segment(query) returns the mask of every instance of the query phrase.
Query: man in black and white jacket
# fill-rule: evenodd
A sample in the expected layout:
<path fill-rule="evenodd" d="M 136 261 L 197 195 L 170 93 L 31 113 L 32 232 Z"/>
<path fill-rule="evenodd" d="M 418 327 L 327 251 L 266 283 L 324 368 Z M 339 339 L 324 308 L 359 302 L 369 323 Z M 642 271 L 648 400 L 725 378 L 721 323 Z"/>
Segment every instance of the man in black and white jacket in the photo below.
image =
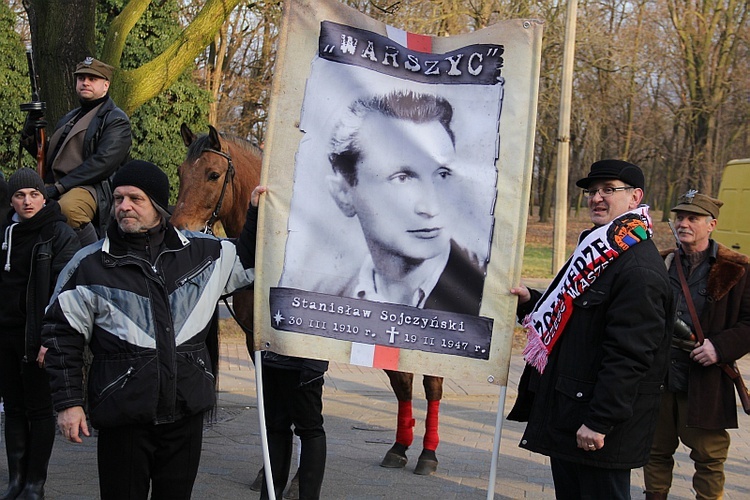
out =
<path fill-rule="evenodd" d="M 43 338 L 48 351 L 45 359 L 61 433 L 72 442 L 82 443 L 80 434 L 89 435 L 84 405 L 82 373 L 84 345 L 88 345 L 93 356 L 88 383 L 88 410 L 92 425 L 98 429 L 98 462 L 101 498 L 147 498 L 150 487 L 153 498 L 190 498 L 200 459 L 204 412 L 215 404 L 215 377 L 208 347 L 210 323 L 218 298 L 253 283 L 258 198 L 265 188 L 256 187 L 244 230 L 237 242 L 178 230 L 168 222 L 169 181 L 165 173 L 152 163 L 134 160 L 122 167 L 114 178 L 114 219 L 104 239 L 78 253 L 62 273 L 45 318 Z"/>

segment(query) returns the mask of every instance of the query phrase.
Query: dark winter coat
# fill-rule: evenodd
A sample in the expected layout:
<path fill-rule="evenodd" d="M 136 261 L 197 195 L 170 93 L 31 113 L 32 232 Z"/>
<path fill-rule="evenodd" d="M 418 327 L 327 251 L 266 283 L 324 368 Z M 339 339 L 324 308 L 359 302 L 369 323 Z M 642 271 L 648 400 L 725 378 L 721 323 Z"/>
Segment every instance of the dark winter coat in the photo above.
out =
<path fill-rule="evenodd" d="M 48 200 L 45 206 L 31 218 L 17 223 L 12 221 L 14 211 L 9 212 L 1 233 L 8 236 L 1 253 L 2 264 L 7 266 L 0 273 L 0 310 L 3 316 L 3 322 L 12 321 L 13 316 L 20 318 L 23 325 L 22 329 L 25 336 L 25 361 L 35 362 L 41 343 L 42 318 L 53 291 L 58 274 L 80 248 L 80 242 L 73 230 L 68 226 L 58 204 L 53 200 Z M 17 259 L 28 260 L 21 265 L 13 265 Z"/>
<path fill-rule="evenodd" d="M 535 452 L 576 463 L 606 468 L 629 469 L 641 466 L 648 460 L 667 365 L 674 314 L 674 301 L 664 263 L 651 239 L 634 246 L 617 258 L 585 292 L 573 301 L 573 312 L 560 338 L 551 353 L 543 375 L 527 365 L 519 385 L 519 397 L 508 419 L 528 422 L 520 446 Z M 576 433 L 582 425 L 605 435 L 604 447 L 593 452 L 577 448 Z M 532 290 L 532 300 L 518 307 L 519 319 L 530 312 L 542 293 Z"/>
<path fill-rule="evenodd" d="M 251 285 L 254 277 L 255 220 L 247 225 L 238 241 L 222 240 L 198 233 L 179 231 L 167 223 L 163 246 L 153 263 L 128 251 L 115 223 L 111 225 L 106 238 L 81 250 L 62 272 L 60 282 L 46 315 L 42 336 L 47 348 L 46 367 L 49 374 L 54 406 L 57 411 L 74 406 L 83 406 L 82 358 L 84 345 L 88 344 L 93 355 L 88 382 L 89 416 L 94 427 L 168 423 L 209 410 L 216 403 L 213 369 L 206 344 L 216 303 L 221 296 Z"/>
<path fill-rule="evenodd" d="M 708 283 L 705 291 L 706 299 L 700 319 L 701 326 L 705 337 L 710 339 L 716 349 L 720 362 L 730 363 L 750 352 L 750 258 L 712 241 L 712 253 L 716 256 L 708 275 Z M 708 429 L 738 428 L 735 388 L 730 378 L 716 365 L 705 367 L 691 362 L 688 384 L 688 425 Z M 663 253 L 667 267 L 671 268 L 674 257 L 673 251 Z M 671 279 L 678 280 L 677 276 L 670 272 Z M 679 282 L 674 286 L 679 290 Z"/>
<path fill-rule="evenodd" d="M 117 107 L 111 98 L 107 97 L 106 101 L 100 107 L 86 130 L 83 147 L 83 162 L 63 177 L 55 180 L 67 191 L 77 186 L 91 186 L 95 188 L 99 226 L 96 230 L 103 236 L 106 225 L 109 221 L 112 202 L 112 190 L 110 186 L 110 178 L 128 159 L 132 142 L 130 121 L 124 111 Z M 57 123 L 56 130 L 64 126 L 82 109 L 77 107 L 68 113 Z M 49 151 L 47 161 L 49 175 L 51 175 L 50 167 L 55 159 Z M 49 184 L 52 179 L 45 179 Z M 59 154 L 64 154 L 64 150 Z"/>

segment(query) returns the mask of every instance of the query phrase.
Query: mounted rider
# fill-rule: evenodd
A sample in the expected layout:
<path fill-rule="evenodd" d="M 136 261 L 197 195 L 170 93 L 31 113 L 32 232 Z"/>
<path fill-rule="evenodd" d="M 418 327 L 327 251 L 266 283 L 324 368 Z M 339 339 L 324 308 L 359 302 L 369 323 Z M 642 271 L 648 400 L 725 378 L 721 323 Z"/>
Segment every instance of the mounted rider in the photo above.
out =
<path fill-rule="evenodd" d="M 108 93 L 114 68 L 90 56 L 75 67 L 76 90 L 81 106 L 70 111 L 56 124 L 55 131 L 46 145 L 46 167 L 45 171 L 46 197 L 57 200 L 70 225 L 77 233 L 83 245 L 96 241 L 98 234 L 103 235 L 108 222 L 112 203 L 110 180 L 119 167 L 127 161 L 132 143 L 130 121 L 124 111 L 117 107 Z M 31 111 L 22 134 L 22 144 L 33 156 L 38 152 L 34 130 L 44 125 L 42 111 Z"/>

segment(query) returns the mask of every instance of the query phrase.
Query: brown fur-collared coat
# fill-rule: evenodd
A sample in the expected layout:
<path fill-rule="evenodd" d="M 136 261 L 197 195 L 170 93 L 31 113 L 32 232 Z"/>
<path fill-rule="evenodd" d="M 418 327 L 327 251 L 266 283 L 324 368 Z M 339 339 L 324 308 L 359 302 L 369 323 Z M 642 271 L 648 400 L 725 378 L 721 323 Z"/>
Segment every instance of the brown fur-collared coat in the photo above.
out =
<path fill-rule="evenodd" d="M 720 362 L 730 363 L 740 358 L 750 351 L 750 258 L 716 242 L 717 247 L 716 260 L 709 271 L 705 305 L 701 315 L 700 321 L 705 337 L 710 339 L 716 349 Z M 729 377 L 718 367 L 714 365 L 707 367 L 694 363 L 690 368 L 688 391 L 688 425 L 708 429 L 738 428 L 737 411 L 734 385 Z M 661 252 L 669 269 L 675 254 L 671 251 Z"/>

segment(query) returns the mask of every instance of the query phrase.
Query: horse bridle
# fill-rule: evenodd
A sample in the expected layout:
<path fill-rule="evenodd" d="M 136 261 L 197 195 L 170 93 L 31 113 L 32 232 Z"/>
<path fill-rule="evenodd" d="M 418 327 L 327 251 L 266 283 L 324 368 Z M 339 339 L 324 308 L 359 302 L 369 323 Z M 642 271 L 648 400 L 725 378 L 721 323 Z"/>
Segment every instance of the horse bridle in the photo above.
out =
<path fill-rule="evenodd" d="M 220 211 L 222 207 L 228 184 L 234 180 L 235 170 L 232 159 L 230 154 L 222 151 L 209 148 L 203 150 L 203 152 L 208 152 L 216 154 L 225 158 L 228 162 L 228 166 L 220 196 L 214 209 L 210 217 L 206 222 L 202 231 L 203 233 L 213 235 L 212 227 L 218 220 Z"/>
<path fill-rule="evenodd" d="M 222 206 L 228 184 L 234 180 L 235 170 L 232 159 L 230 154 L 215 149 L 207 148 L 202 151 L 207 152 L 214 153 L 225 158 L 228 163 L 228 167 L 220 196 L 210 218 L 206 221 L 202 233 L 213 235 L 212 225 L 218 220 L 218 215 Z M 246 334 L 252 334 L 252 329 L 244 325 L 228 302 L 226 294 L 222 299 L 227 309 L 240 327 Z"/>

